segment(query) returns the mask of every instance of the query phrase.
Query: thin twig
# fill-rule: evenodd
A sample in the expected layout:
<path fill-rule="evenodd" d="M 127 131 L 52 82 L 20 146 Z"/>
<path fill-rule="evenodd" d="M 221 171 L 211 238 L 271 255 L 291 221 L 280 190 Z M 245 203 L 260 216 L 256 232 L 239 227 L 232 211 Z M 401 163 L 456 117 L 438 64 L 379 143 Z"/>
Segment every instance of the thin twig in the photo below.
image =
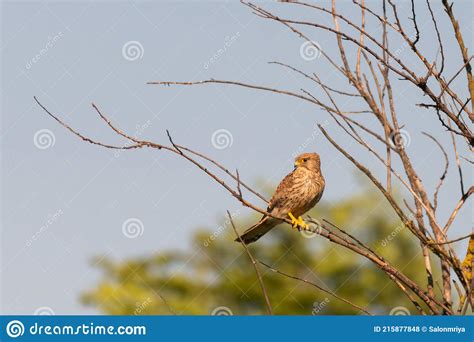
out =
<path fill-rule="evenodd" d="M 255 260 L 246 244 L 244 242 L 241 237 L 238 233 L 234 223 L 231 215 L 229 211 L 227 209 L 227 213 L 232 227 L 239 240 L 243 246 L 248 256 L 251 261 L 257 275 L 258 280 L 263 293 L 266 305 L 269 315 L 273 315 L 273 312 L 271 304 L 268 295 L 267 291 L 265 287 L 263 279 L 256 261 Z"/>
<path fill-rule="evenodd" d="M 374 314 L 372 314 L 363 308 L 353 303 L 348 300 L 341 297 L 335 293 L 318 285 L 303 278 L 298 277 L 291 275 L 279 270 L 274 268 L 266 263 L 260 260 L 257 260 L 258 262 L 269 269 L 274 272 L 282 275 L 291 279 L 297 280 L 305 283 L 310 285 L 343 302 L 350 305 L 355 308 L 367 314 L 368 315 L 372 316 Z"/>
<path fill-rule="evenodd" d="M 433 140 L 440 149 L 443 154 L 445 161 L 445 165 L 444 170 L 441 176 L 433 196 L 433 211 L 436 211 L 438 203 L 438 194 L 441 187 L 447 174 L 449 166 L 449 161 L 448 156 L 445 150 L 439 141 L 431 135 L 425 132 L 421 133 Z"/>
<path fill-rule="evenodd" d="M 449 241 L 437 242 L 431 241 L 427 243 L 430 244 L 437 244 L 435 245 L 449 244 L 455 242 L 464 240 L 468 238 L 474 237 L 474 234 L 470 234 L 463 236 Z"/>

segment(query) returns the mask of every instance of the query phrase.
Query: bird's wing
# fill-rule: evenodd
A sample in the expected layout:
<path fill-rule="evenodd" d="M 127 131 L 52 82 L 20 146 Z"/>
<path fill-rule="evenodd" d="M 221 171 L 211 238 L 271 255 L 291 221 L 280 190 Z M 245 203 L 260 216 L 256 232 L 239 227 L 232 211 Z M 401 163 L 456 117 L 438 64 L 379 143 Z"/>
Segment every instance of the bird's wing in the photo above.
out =
<path fill-rule="evenodd" d="M 274 209 L 281 208 L 287 201 L 290 194 L 289 189 L 292 189 L 295 183 L 295 175 L 293 171 L 287 175 L 280 183 L 277 188 L 274 194 L 270 200 L 267 210 L 268 212 L 272 212 Z"/>

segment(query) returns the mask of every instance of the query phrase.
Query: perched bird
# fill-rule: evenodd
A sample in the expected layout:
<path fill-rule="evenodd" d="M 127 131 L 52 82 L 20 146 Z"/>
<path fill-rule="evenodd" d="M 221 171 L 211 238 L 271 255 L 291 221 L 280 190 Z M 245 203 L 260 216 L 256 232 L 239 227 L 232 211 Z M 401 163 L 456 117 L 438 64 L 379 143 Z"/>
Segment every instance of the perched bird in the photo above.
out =
<path fill-rule="evenodd" d="M 323 193 L 325 185 L 325 181 L 321 173 L 320 164 L 320 156 L 316 153 L 305 153 L 295 157 L 294 170 L 285 177 L 278 186 L 268 205 L 267 212 L 274 216 L 283 218 L 287 216 L 292 220 L 293 228 L 299 228 L 307 229 L 308 225 L 303 220 L 301 216 L 313 207 L 320 199 Z M 282 221 L 268 215 L 264 215 L 261 220 L 246 230 L 240 237 L 245 244 L 251 243 L 257 240 Z M 240 241 L 240 238 L 234 241 Z"/>

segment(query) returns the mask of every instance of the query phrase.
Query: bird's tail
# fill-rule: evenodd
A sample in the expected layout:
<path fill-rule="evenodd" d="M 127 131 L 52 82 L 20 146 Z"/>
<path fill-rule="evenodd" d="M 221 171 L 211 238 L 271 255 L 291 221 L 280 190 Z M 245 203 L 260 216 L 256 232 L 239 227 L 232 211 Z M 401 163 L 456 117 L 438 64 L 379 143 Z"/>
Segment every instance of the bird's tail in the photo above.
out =
<path fill-rule="evenodd" d="M 235 241 L 240 242 L 240 238 L 246 244 L 248 244 L 257 241 L 258 239 L 269 231 L 280 222 L 276 219 L 268 216 L 264 216 L 261 220 L 246 230 L 239 238 L 235 239 Z"/>

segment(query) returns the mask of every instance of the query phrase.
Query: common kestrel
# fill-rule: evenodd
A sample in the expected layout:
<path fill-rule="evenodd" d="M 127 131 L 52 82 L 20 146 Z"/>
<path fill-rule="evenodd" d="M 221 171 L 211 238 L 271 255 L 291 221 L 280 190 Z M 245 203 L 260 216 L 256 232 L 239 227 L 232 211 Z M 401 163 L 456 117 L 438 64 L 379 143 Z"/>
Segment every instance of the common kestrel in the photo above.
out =
<path fill-rule="evenodd" d="M 309 228 L 300 216 L 305 213 L 313 207 L 320 199 L 323 193 L 325 185 L 325 181 L 321 173 L 320 164 L 320 156 L 316 153 L 305 153 L 295 157 L 294 170 L 285 177 L 278 186 L 268 205 L 267 212 L 277 217 L 288 217 L 292 220 L 293 228 Z M 282 221 L 268 215 L 264 215 L 261 220 L 246 230 L 241 236 L 244 243 L 248 244 L 257 240 Z M 237 238 L 236 241 L 241 241 Z"/>

